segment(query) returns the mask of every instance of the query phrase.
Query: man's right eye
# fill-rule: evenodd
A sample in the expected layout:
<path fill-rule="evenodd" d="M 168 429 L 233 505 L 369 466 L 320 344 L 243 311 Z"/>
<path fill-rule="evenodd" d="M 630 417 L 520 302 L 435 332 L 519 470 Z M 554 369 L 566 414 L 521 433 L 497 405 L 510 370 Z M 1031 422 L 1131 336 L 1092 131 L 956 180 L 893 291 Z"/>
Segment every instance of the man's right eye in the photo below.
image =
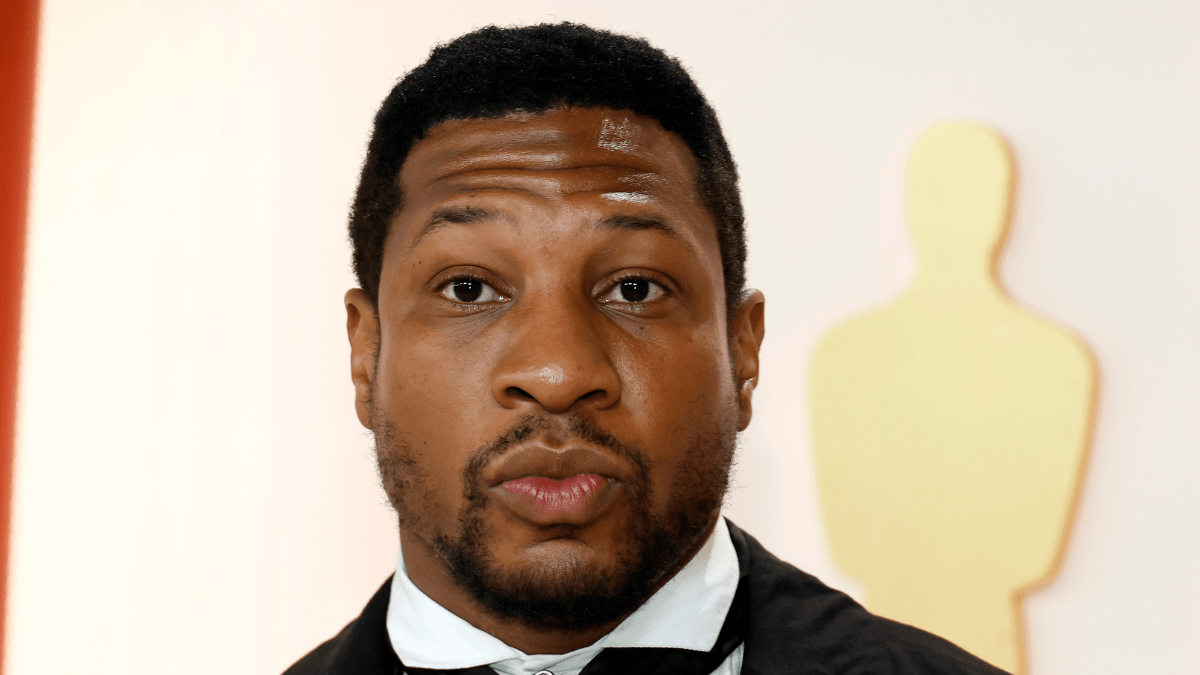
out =
<path fill-rule="evenodd" d="M 478 279 L 472 278 L 461 278 L 450 281 L 441 291 L 442 297 L 453 302 L 467 304 L 477 304 L 501 302 L 507 299 L 500 294 L 490 285 Z"/>

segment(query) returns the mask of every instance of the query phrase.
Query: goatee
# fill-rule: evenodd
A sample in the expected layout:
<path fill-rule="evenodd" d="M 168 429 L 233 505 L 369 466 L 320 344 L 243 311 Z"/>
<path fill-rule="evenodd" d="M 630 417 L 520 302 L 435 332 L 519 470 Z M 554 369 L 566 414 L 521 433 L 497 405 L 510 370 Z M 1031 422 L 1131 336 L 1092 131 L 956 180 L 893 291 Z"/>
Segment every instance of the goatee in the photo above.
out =
<path fill-rule="evenodd" d="M 642 604 L 669 573 L 680 567 L 684 557 L 696 551 L 716 520 L 725 492 L 736 443 L 736 429 L 731 415 L 700 436 L 679 463 L 686 471 L 665 499 L 651 493 L 648 456 L 640 448 L 621 442 L 582 416 L 528 416 L 495 441 L 475 451 L 463 476 L 466 507 L 459 513 L 457 533 L 433 532 L 424 537 L 446 566 L 453 579 L 492 614 L 534 627 L 581 630 L 608 625 Z M 629 518 L 625 545 L 617 553 L 617 563 L 602 569 L 577 559 L 513 570 L 501 568 L 489 551 L 490 534 L 486 516 L 492 498 L 480 477 L 485 466 L 512 446 L 553 427 L 612 453 L 636 468 L 634 479 L 627 485 Z M 422 477 L 407 447 L 398 441 L 388 424 L 375 428 L 377 459 L 384 488 L 403 525 L 419 533 L 421 524 L 405 505 L 405 498 L 421 498 L 425 492 Z M 653 496 L 666 505 L 661 516 L 652 513 Z"/>

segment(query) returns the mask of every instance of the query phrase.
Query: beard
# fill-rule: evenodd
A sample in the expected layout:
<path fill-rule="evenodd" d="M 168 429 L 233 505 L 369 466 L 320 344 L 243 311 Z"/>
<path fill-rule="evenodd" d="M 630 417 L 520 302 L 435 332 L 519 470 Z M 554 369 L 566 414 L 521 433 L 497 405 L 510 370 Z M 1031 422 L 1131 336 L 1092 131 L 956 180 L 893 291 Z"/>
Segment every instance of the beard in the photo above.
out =
<path fill-rule="evenodd" d="M 734 409 L 698 437 L 680 460 L 681 474 L 664 501 L 652 492 L 649 476 L 649 459 L 641 449 L 621 442 L 578 414 L 558 418 L 546 415 L 526 417 L 495 441 L 474 451 L 463 476 L 466 505 L 459 514 L 457 533 L 429 532 L 406 504 L 405 497 L 420 497 L 433 504 L 415 459 L 387 422 L 375 425 L 376 452 L 382 484 L 403 525 L 421 536 L 439 556 L 454 581 L 494 615 L 533 627 L 580 630 L 607 625 L 641 605 L 664 580 L 698 547 L 722 505 L 737 444 Z M 536 564 L 513 570 L 497 564 L 488 547 L 492 538 L 486 518 L 490 496 L 480 477 L 485 466 L 512 446 L 540 431 L 563 427 L 572 436 L 608 450 L 636 468 L 634 479 L 627 485 L 629 517 L 624 546 L 615 553 L 616 563 L 602 568 L 577 558 L 548 565 Z M 666 501 L 661 515 L 653 512 L 653 502 Z M 580 527 L 560 526 L 566 538 Z"/>

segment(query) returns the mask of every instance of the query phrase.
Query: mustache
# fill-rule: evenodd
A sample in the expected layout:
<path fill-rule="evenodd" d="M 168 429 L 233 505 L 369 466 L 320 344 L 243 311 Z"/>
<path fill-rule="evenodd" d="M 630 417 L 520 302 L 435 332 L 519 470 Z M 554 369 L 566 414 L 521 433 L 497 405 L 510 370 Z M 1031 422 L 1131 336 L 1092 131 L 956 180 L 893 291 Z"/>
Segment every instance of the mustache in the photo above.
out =
<path fill-rule="evenodd" d="M 538 434 L 546 434 L 559 441 L 580 440 L 602 448 L 636 467 L 638 480 L 643 485 L 647 484 L 649 468 L 646 454 L 638 447 L 621 441 L 603 429 L 592 420 L 577 413 L 569 413 L 565 415 L 530 414 L 522 418 L 495 440 L 482 446 L 473 452 L 464 475 L 467 496 L 473 500 L 479 496 L 481 474 L 488 464 L 505 453 L 513 446 L 523 442 Z"/>

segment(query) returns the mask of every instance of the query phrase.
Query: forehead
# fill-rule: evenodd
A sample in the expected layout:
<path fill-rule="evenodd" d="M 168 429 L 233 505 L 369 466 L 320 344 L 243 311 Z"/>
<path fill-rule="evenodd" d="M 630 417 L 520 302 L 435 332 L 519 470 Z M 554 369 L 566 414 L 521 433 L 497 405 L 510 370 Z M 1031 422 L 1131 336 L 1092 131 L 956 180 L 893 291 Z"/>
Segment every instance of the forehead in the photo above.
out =
<path fill-rule="evenodd" d="M 419 182 L 477 168 L 480 163 L 490 163 L 501 157 L 511 163 L 545 170 L 610 165 L 659 174 L 675 174 L 694 182 L 697 164 L 681 137 L 664 129 L 656 120 L 630 112 L 599 108 L 564 107 L 543 113 L 512 113 L 500 118 L 451 119 L 434 127 L 412 149 L 401 172 L 402 181 Z"/>
<path fill-rule="evenodd" d="M 669 219 L 688 223 L 704 231 L 690 233 L 715 244 L 715 228 L 697 189 L 698 163 L 681 137 L 664 129 L 656 120 L 630 112 L 601 108 L 565 107 L 538 114 L 515 113 L 499 118 L 450 120 L 435 127 L 412 148 L 399 177 L 404 201 L 399 221 L 434 208 L 440 203 L 499 190 L 542 200 L 591 201 L 606 207 L 664 211 Z M 418 240 L 425 231 L 405 227 L 401 239 Z"/>

